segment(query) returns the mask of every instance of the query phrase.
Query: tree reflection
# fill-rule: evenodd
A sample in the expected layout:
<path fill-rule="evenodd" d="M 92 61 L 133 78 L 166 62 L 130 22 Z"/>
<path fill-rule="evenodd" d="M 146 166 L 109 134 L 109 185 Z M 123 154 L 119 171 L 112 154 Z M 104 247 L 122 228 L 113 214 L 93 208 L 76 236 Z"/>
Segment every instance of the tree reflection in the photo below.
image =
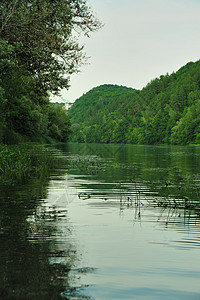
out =
<path fill-rule="evenodd" d="M 70 286 L 69 279 L 69 271 L 75 264 L 78 255 L 75 247 L 69 238 L 70 232 L 70 226 L 66 219 L 66 229 L 64 235 L 60 233 L 57 224 L 60 219 L 67 216 L 51 207 L 46 208 L 43 204 L 47 195 L 48 179 L 36 178 L 24 186 L 17 187 L 15 186 L 2 186 L 0 197 L 0 261 L 0 299 L 61 299 L 61 293 L 65 291 L 66 287 Z"/>

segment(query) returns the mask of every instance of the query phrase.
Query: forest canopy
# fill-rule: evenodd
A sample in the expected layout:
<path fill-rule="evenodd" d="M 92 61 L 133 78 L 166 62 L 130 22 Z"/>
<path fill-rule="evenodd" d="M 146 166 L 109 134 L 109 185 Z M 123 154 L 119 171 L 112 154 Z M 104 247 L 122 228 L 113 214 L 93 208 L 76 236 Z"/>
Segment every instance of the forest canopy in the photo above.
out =
<path fill-rule="evenodd" d="M 100 28 L 101 24 L 95 17 L 91 10 L 87 5 L 85 0 L 1 0 L 0 7 L 0 39 L 7 41 L 9 45 L 18 46 L 15 50 L 13 54 L 17 59 L 21 67 L 27 70 L 34 78 L 36 85 L 52 92 L 56 92 L 63 88 L 67 88 L 69 79 L 67 76 L 77 71 L 84 59 L 83 47 L 79 45 L 74 33 L 89 35 L 88 34 L 95 31 Z"/>
<path fill-rule="evenodd" d="M 80 67 L 85 61 L 85 56 L 83 48 L 79 43 L 77 37 L 81 34 L 88 34 L 99 29 L 101 25 L 87 4 L 87 0 L 1 0 L 0 5 L 0 141 L 7 142 L 13 139 L 16 134 L 30 137 L 53 134 L 57 132 L 62 141 L 66 138 L 66 129 L 63 137 L 58 128 L 56 122 L 52 128 L 52 108 L 49 102 L 49 94 L 52 93 L 58 94 L 61 89 L 69 87 L 69 80 L 71 74 L 78 71 Z M 66 120 L 65 124 L 69 124 L 67 112 L 65 114 Z M 59 116 L 59 110 L 53 106 L 56 110 L 55 115 Z M 59 118 L 63 120 L 63 113 L 61 112 Z M 13 138 L 8 138 L 10 134 Z"/>
<path fill-rule="evenodd" d="M 177 144 L 184 145 L 192 143 L 200 144 L 200 60 L 195 63 L 191 62 L 181 68 L 175 73 L 163 75 L 153 80 L 145 87 L 141 91 L 114 85 L 103 85 L 95 88 L 76 100 L 69 112 L 73 133 L 71 140 L 75 142 L 125 143 L 144 144 Z"/>

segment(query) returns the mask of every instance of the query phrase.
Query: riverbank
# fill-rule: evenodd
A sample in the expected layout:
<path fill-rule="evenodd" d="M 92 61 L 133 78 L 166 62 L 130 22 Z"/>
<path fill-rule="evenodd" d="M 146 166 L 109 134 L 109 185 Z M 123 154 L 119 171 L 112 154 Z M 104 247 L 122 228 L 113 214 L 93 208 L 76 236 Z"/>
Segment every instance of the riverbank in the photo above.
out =
<path fill-rule="evenodd" d="M 43 145 L 31 143 L 22 143 L 24 144 L 12 145 L 6 145 L 0 144 L 0 182 L 16 182 L 23 181 L 33 176 L 39 175 L 39 176 L 43 174 L 48 172 L 53 166 L 54 158 L 53 160 L 53 155 L 49 149 Z"/>

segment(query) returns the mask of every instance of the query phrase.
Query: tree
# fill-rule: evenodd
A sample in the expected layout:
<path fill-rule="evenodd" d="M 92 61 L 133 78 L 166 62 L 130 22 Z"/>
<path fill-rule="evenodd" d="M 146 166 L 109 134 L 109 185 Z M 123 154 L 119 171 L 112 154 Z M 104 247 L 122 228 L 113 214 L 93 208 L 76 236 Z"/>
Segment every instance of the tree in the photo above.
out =
<path fill-rule="evenodd" d="M 19 62 L 21 67 L 30 72 L 35 81 L 35 86 L 43 90 L 58 93 L 60 89 L 68 87 L 69 81 L 69 75 L 79 70 L 80 65 L 84 62 L 85 58 L 83 51 L 83 47 L 79 45 L 74 33 L 87 35 L 91 32 L 95 31 L 101 27 L 100 22 L 95 17 L 93 13 L 86 3 L 86 0 L 1 0 L 0 7 L 0 39 L 7 41 L 10 45 L 14 45 L 19 42 L 21 46 L 13 53 Z"/>
<path fill-rule="evenodd" d="M 49 129 L 49 135 L 53 138 L 62 142 L 66 142 L 68 139 L 69 135 L 71 132 L 70 127 L 70 123 L 68 115 L 68 113 L 63 106 L 58 104 L 54 104 L 50 103 L 49 106 L 48 118 L 49 120 L 49 125 L 48 131 Z"/>

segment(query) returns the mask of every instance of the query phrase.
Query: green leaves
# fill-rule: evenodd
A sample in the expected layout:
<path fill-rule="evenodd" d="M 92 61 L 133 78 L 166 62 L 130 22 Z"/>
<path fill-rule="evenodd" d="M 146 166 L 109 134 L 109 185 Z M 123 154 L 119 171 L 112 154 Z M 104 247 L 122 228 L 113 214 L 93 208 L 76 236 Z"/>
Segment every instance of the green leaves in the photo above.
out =
<path fill-rule="evenodd" d="M 78 141 L 110 143 L 124 143 L 161 144 L 166 143 L 171 144 L 180 144 L 199 143 L 200 135 L 200 60 L 195 63 L 189 63 L 177 72 L 170 75 L 162 76 L 152 81 L 141 91 L 136 91 L 121 87 L 110 85 L 104 85 L 93 89 L 78 99 L 69 111 L 73 130 L 72 141 Z"/>
<path fill-rule="evenodd" d="M 70 133 L 70 123 L 67 112 L 60 106 L 54 106 L 49 103 L 48 92 L 58 93 L 63 88 L 69 88 L 69 78 L 71 74 L 78 71 L 80 66 L 85 60 L 83 48 L 72 34 L 76 32 L 88 35 L 101 27 L 100 22 L 95 18 L 93 13 L 87 5 L 85 0 L 31 0 L 27 2 L 26 0 L 2 0 L 0 4 L 0 117 L 0 141 L 12 143 L 13 142 L 21 141 L 21 137 L 34 139 L 44 137 L 50 135 L 51 138 L 61 141 L 66 141 Z"/>
<path fill-rule="evenodd" d="M 16 57 L 21 67 L 29 71 L 34 78 L 37 86 L 47 91 L 56 92 L 63 88 L 68 88 L 69 78 L 65 75 L 69 75 L 77 71 L 85 59 L 82 46 L 79 46 L 77 39 L 73 35 L 73 31 L 85 34 L 95 31 L 101 27 L 100 23 L 96 18 L 84 0 L 59 0 L 54 1 L 48 0 L 31 0 L 27 2 L 26 0 L 3 0 L 0 5 L 0 38 L 8 41 L 9 48 L 14 46 L 19 42 L 23 46 L 15 52 Z M 8 50 L 13 52 L 11 48 Z"/>
<path fill-rule="evenodd" d="M 71 125 L 69 120 L 68 113 L 62 105 L 58 104 L 49 104 L 48 119 L 49 120 L 48 131 L 49 136 L 50 136 L 55 139 L 62 142 L 66 142 L 68 140 L 69 136 L 70 132 L 71 134 L 70 125 Z"/>

